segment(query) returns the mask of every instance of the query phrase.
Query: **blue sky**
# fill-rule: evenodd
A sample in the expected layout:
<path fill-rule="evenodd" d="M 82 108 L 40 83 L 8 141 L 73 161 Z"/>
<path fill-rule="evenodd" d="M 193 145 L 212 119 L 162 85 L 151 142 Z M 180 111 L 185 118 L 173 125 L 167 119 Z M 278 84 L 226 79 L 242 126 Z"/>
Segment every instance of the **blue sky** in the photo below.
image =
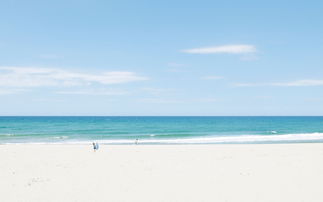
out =
<path fill-rule="evenodd" d="M 318 1 L 141 1 L 107 1 L 83 0 L 29 1 L 1 0 L 0 8 L 0 115 L 323 115 L 323 1 Z"/>

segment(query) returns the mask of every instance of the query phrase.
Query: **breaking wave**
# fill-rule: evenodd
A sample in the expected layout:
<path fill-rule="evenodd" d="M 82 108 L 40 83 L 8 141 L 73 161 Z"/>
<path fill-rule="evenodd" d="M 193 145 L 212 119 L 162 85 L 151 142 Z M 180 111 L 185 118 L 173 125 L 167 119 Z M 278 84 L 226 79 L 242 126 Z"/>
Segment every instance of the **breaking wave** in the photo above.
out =
<path fill-rule="evenodd" d="M 301 134 L 295 134 L 273 135 L 251 135 L 229 136 L 213 136 L 203 137 L 185 138 L 163 139 L 139 139 L 137 144 L 208 144 L 235 143 L 239 144 L 246 143 L 273 143 L 296 142 L 302 142 L 323 141 L 323 133 L 305 133 Z M 95 142 L 99 142 L 101 144 L 135 144 L 137 140 L 133 139 L 104 139 L 100 140 L 96 140 Z M 30 144 L 88 144 L 94 140 L 72 140 L 72 139 L 68 141 L 58 142 L 27 142 Z"/>

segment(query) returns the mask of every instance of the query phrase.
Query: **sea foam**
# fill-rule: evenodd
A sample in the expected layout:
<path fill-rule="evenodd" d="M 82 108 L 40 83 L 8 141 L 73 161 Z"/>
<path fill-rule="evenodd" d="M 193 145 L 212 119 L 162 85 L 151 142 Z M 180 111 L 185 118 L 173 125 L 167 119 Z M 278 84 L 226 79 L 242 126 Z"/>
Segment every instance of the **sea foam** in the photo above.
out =
<path fill-rule="evenodd" d="M 304 133 L 300 134 L 295 134 L 273 135 L 251 135 L 229 136 L 215 136 L 201 137 L 187 138 L 165 139 L 139 139 L 138 143 L 141 144 L 205 144 L 228 143 L 264 143 L 269 142 L 267 143 L 274 142 L 297 142 L 302 141 L 300 142 L 313 141 L 323 141 L 323 133 Z M 113 139 L 115 140 L 107 139 L 103 139 L 101 140 L 96 140 L 101 144 L 135 144 L 135 140 L 129 139 Z M 67 141 L 63 144 L 86 144 L 92 141 L 81 140 L 83 141 Z M 59 144 L 58 142 L 54 144 Z"/>

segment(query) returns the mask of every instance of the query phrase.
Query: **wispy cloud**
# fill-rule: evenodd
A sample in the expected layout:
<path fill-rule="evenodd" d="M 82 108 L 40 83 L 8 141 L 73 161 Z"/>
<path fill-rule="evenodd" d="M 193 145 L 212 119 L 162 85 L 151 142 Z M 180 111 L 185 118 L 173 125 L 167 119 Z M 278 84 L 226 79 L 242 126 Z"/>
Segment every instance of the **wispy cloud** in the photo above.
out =
<path fill-rule="evenodd" d="M 136 101 L 143 103 L 159 104 L 176 104 L 185 103 L 183 102 L 185 101 L 176 99 L 160 98 L 141 98 L 143 99 L 139 99 Z"/>
<path fill-rule="evenodd" d="M 105 89 L 88 89 L 84 90 L 76 90 L 64 91 L 60 91 L 56 92 L 57 94 L 74 95 L 124 95 L 128 94 L 128 92 L 123 90 Z"/>
<path fill-rule="evenodd" d="M 205 76 L 200 79 L 207 80 L 217 80 L 224 79 L 224 77 L 220 76 Z"/>
<path fill-rule="evenodd" d="M 207 47 L 188 49 L 182 50 L 182 52 L 193 54 L 218 54 L 222 53 L 229 54 L 240 54 L 253 53 L 257 51 L 255 46 L 246 44 L 238 44 L 234 45 L 227 45 L 217 46 Z"/>
<path fill-rule="evenodd" d="M 282 82 L 264 83 L 236 83 L 233 85 L 240 87 L 247 87 L 264 86 L 274 86 L 291 87 L 298 87 L 315 86 L 323 86 L 323 80 L 316 80 L 306 79 L 304 80 L 300 80 L 288 82 Z"/>
<path fill-rule="evenodd" d="M 185 99 L 167 98 L 145 98 L 139 99 L 136 101 L 145 103 L 160 104 L 174 104 L 191 103 L 209 103 L 218 102 L 219 100 L 220 99 L 216 98 L 210 97 L 212 98 L 203 98 L 189 99 Z"/>
<path fill-rule="evenodd" d="M 323 86 L 323 80 L 300 80 L 296 81 L 281 83 L 274 83 L 271 85 L 278 86 Z"/>
<path fill-rule="evenodd" d="M 154 88 L 148 87 L 150 88 L 146 87 L 148 88 L 143 88 L 142 91 L 144 91 L 146 93 L 156 96 L 160 96 L 171 95 L 175 93 L 176 92 L 175 89 L 163 88 Z"/>
<path fill-rule="evenodd" d="M 0 87 L 31 87 L 54 86 L 79 86 L 95 84 L 102 84 L 102 85 L 126 83 L 130 82 L 147 80 L 148 78 L 140 76 L 133 72 L 123 71 L 113 71 L 93 73 L 88 73 L 72 71 L 69 71 L 57 68 L 50 68 L 28 67 L 0 67 Z"/>
<path fill-rule="evenodd" d="M 8 95 L 20 93 L 25 92 L 28 90 L 22 89 L 0 89 L 0 95 Z"/>

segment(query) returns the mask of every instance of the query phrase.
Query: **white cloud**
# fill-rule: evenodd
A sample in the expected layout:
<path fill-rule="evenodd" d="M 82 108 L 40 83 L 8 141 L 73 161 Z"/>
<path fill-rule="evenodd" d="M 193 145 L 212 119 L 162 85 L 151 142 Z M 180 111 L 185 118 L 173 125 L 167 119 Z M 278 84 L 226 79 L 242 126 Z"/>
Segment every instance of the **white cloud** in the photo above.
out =
<path fill-rule="evenodd" d="M 28 91 L 24 89 L 0 89 L 0 95 L 6 95 L 15 94 L 23 92 L 24 92 Z"/>
<path fill-rule="evenodd" d="M 273 86 L 323 86 L 323 80 L 300 80 L 296 81 L 283 83 L 272 83 Z"/>
<path fill-rule="evenodd" d="M 190 103 L 209 103 L 218 102 L 219 100 L 218 98 L 214 98 L 210 97 L 212 98 L 203 98 L 189 99 L 185 99 L 167 98 L 144 98 L 137 100 L 137 101 L 145 103 L 162 104 L 173 104 Z"/>
<path fill-rule="evenodd" d="M 83 73 L 55 68 L 49 68 L 27 67 L 0 67 L 0 87 L 31 87 L 54 86 L 79 86 L 95 84 L 101 84 L 105 85 L 110 84 L 116 84 L 132 82 L 137 81 L 147 80 L 148 78 L 140 76 L 133 72 L 123 71 L 114 71 L 94 73 Z"/>
<path fill-rule="evenodd" d="M 221 53 L 232 54 L 241 54 L 252 53 L 256 52 L 256 47 L 252 45 L 242 44 L 237 44 L 235 45 L 227 45 L 219 46 L 207 47 L 197 48 L 182 50 L 182 52 L 194 54 L 217 54 Z"/>
<path fill-rule="evenodd" d="M 171 95 L 175 93 L 176 92 L 175 89 L 163 88 L 143 88 L 142 90 L 146 93 L 148 93 L 155 96 L 160 96 Z"/>
<path fill-rule="evenodd" d="M 225 78 L 221 76 L 206 76 L 201 78 L 204 80 L 219 80 Z"/>
<path fill-rule="evenodd" d="M 159 104 L 176 104 L 185 103 L 181 100 L 174 99 L 160 98 L 141 98 L 143 99 L 139 99 L 136 101 L 144 103 Z"/>
<path fill-rule="evenodd" d="M 59 94 L 76 95 L 124 95 L 128 94 L 128 92 L 123 90 L 119 90 L 105 89 L 87 89 L 85 90 L 81 90 L 63 91 L 59 91 L 55 93 Z"/>
<path fill-rule="evenodd" d="M 313 80 L 310 79 L 306 80 L 300 80 L 289 82 L 284 82 L 266 83 L 238 83 L 234 84 L 235 86 L 242 87 L 246 87 L 263 86 L 274 86 L 291 87 L 298 87 L 315 86 L 323 86 L 323 80 Z"/>

